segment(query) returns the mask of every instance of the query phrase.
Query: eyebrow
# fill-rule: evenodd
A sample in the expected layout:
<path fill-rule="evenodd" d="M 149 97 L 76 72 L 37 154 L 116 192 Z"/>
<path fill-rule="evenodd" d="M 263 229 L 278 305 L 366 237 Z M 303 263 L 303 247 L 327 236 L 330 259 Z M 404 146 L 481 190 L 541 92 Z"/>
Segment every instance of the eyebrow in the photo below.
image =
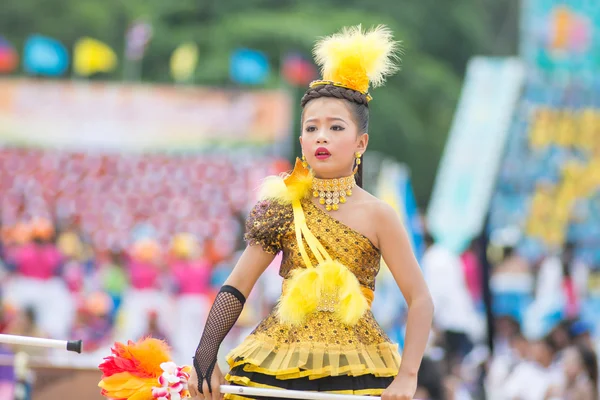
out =
<path fill-rule="evenodd" d="M 343 119 L 339 117 L 327 117 L 326 119 L 330 121 L 340 121 L 345 123 L 347 122 Z M 310 118 L 304 121 L 306 123 L 314 121 L 318 119 L 313 117 L 314 118 Z"/>

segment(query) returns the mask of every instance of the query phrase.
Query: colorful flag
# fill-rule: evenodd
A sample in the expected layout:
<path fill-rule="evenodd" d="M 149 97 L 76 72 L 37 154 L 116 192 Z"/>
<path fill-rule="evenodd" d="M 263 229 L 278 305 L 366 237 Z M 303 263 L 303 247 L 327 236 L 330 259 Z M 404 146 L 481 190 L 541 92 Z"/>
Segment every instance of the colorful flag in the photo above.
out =
<path fill-rule="evenodd" d="M 198 48 L 196 44 L 192 42 L 182 43 L 177 49 L 175 49 L 171 57 L 170 64 L 171 74 L 174 80 L 178 82 L 184 82 L 190 80 L 196 68 L 198 59 Z"/>
<path fill-rule="evenodd" d="M 232 55 L 230 61 L 230 74 L 231 80 L 239 84 L 254 85 L 259 85 L 264 83 L 268 77 L 270 68 L 266 55 L 262 52 L 250 49 L 237 49 Z"/>
<path fill-rule="evenodd" d="M 153 35 L 153 30 L 151 25 L 147 22 L 139 20 L 133 23 L 128 30 L 126 34 L 126 57 L 130 60 L 140 60 L 142 59 L 146 48 Z"/>
<path fill-rule="evenodd" d="M 7 40 L 0 36 L 0 73 L 10 73 L 14 71 L 17 67 L 18 63 L 18 55 L 16 51 L 12 45 Z"/>
<path fill-rule="evenodd" d="M 286 56 L 283 62 L 281 73 L 288 83 L 295 86 L 306 87 L 317 75 L 316 68 L 312 62 L 308 60 L 300 54 L 291 54 Z"/>
<path fill-rule="evenodd" d="M 27 40 L 24 47 L 23 64 L 26 72 L 33 75 L 59 76 L 65 73 L 68 67 L 68 63 L 69 59 L 67 49 L 58 41 L 52 38 L 39 35 L 32 35 Z"/>
<path fill-rule="evenodd" d="M 91 38 L 85 37 L 80 39 L 75 43 L 74 50 L 74 54 L 73 69 L 75 73 L 81 76 L 89 76 L 101 72 L 110 72 L 114 70 L 117 65 L 117 57 L 115 53 L 109 46 L 102 42 Z"/>

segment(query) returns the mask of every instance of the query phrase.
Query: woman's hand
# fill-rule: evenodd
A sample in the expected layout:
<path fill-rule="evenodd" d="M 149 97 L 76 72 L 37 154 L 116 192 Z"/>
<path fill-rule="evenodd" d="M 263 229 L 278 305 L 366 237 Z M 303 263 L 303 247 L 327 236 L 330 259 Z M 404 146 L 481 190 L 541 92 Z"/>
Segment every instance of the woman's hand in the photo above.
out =
<path fill-rule="evenodd" d="M 220 392 L 220 385 L 225 383 L 224 377 L 217 363 L 211 375 L 211 385 L 212 393 L 209 393 L 208 383 L 205 379 L 202 386 L 202 394 L 198 390 L 198 375 L 193 367 L 190 373 L 190 378 L 188 382 L 188 388 L 192 399 L 203 400 L 218 400 L 223 398 L 223 396 Z"/>
<path fill-rule="evenodd" d="M 382 394 L 381 396 L 381 400 L 412 400 L 416 392 L 417 388 L 417 376 L 400 372 L 394 380 Z"/>

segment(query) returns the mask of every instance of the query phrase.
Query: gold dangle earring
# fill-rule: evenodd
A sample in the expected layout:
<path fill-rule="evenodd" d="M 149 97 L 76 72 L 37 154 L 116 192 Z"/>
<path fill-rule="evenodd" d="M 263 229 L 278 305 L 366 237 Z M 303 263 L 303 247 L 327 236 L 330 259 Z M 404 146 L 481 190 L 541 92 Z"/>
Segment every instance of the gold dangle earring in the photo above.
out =
<path fill-rule="evenodd" d="M 303 153 L 301 158 L 302 164 L 304 168 L 308 168 L 308 164 L 304 155 Z"/>
<path fill-rule="evenodd" d="M 361 159 L 362 155 L 360 152 L 356 152 L 355 155 L 355 167 L 353 171 L 354 174 L 356 174 L 358 170 L 358 167 L 361 163 Z"/>

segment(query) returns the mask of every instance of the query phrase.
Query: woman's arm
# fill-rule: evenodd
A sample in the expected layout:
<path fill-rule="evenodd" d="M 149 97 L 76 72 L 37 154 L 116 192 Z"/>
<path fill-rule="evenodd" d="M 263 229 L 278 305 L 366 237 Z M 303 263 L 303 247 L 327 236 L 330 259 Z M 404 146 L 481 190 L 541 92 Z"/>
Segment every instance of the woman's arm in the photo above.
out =
<path fill-rule="evenodd" d="M 275 255 L 265 252 L 260 245 L 252 245 L 247 247 L 236 264 L 236 265 L 224 284 L 235 287 L 247 298 L 255 284 L 262 274 L 274 259 Z"/>
<path fill-rule="evenodd" d="M 383 257 L 408 304 L 408 313 L 405 344 L 399 373 L 399 377 L 414 377 L 416 386 L 416 378 L 427 344 L 432 324 L 433 312 L 433 302 L 422 273 L 415 257 L 407 234 L 397 214 L 393 208 L 382 202 L 377 211 L 376 221 L 378 225 L 377 238 Z"/>
<path fill-rule="evenodd" d="M 214 398 L 219 391 L 219 387 L 214 387 L 213 383 L 219 384 L 211 379 L 216 364 L 219 347 L 237 320 L 242 311 L 245 302 L 257 280 L 273 259 L 274 255 L 266 252 L 260 245 L 253 245 L 247 247 L 238 261 L 232 272 L 218 293 L 208 315 L 204 330 L 194 357 L 194 366 L 197 377 L 198 392 L 203 393 L 203 385 L 206 381 L 206 392 L 212 392 Z M 204 393 L 208 399 L 208 393 Z"/>

